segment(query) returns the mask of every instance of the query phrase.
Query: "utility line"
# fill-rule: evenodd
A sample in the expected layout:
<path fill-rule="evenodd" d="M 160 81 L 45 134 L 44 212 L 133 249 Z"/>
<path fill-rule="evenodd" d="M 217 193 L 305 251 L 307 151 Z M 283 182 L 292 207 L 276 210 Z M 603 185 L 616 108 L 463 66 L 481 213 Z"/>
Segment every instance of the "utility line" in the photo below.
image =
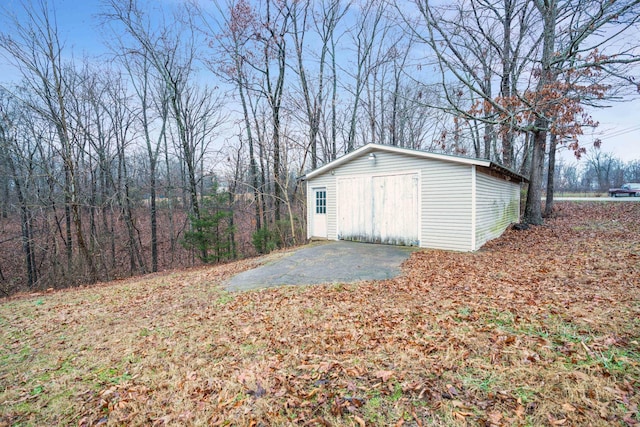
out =
<path fill-rule="evenodd" d="M 611 133 L 605 133 L 601 134 L 602 139 L 603 138 L 610 138 L 628 134 L 629 133 L 640 130 L 640 125 L 639 125 L 631 127 L 617 130 L 616 130 Z"/>

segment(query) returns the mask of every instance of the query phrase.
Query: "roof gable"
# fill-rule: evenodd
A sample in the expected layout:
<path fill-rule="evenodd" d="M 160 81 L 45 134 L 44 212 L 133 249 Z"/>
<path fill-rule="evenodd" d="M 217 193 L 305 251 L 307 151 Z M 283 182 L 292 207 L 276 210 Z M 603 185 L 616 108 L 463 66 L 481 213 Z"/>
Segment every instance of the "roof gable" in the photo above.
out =
<path fill-rule="evenodd" d="M 376 144 L 370 143 L 355 150 L 306 174 L 302 179 L 310 179 L 323 174 L 355 159 L 361 156 L 374 152 L 387 152 L 407 155 L 419 158 L 438 160 L 460 164 L 480 166 L 480 167 L 490 169 L 518 182 L 529 182 L 526 178 L 516 172 L 485 159 L 479 159 L 450 155 L 433 153 L 425 151 L 410 149 L 387 145 Z"/>

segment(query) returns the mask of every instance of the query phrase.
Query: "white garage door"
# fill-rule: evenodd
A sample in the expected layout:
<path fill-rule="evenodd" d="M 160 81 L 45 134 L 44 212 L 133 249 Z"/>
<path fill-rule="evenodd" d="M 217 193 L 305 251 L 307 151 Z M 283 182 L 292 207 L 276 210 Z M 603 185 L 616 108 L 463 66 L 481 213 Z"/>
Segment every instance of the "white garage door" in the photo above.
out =
<path fill-rule="evenodd" d="M 376 176 L 367 176 L 338 178 L 338 239 L 400 245 L 418 245 L 418 174 L 407 174 Z"/>

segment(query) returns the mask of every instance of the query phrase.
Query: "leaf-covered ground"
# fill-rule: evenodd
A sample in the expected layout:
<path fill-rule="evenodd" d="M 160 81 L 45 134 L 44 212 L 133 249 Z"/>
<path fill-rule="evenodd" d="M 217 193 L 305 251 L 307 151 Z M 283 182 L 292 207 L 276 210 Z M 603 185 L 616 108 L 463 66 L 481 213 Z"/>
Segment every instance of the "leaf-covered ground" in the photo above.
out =
<path fill-rule="evenodd" d="M 348 425 L 413 426 L 444 425 L 639 425 L 640 414 L 640 203 L 559 204 L 558 216 L 528 231 L 509 231 L 473 255 L 432 250 L 414 253 L 404 266 L 403 275 L 394 280 L 346 285 L 291 287 L 235 294 L 223 292 L 218 284 L 231 275 L 252 265 L 252 259 L 217 267 L 160 274 L 85 288 L 15 298 L 0 303 L 0 425 Z"/>

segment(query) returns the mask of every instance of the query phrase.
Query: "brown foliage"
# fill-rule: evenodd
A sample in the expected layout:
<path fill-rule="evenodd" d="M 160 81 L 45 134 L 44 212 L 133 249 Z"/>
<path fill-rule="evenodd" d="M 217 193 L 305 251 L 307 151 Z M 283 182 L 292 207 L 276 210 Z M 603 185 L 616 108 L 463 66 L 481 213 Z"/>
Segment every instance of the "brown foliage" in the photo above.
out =
<path fill-rule="evenodd" d="M 116 425 L 488 425 L 638 425 L 640 397 L 640 243 L 640 204 L 634 203 L 559 204 L 558 214 L 545 225 L 518 232 L 511 230 L 473 254 L 429 250 L 414 253 L 397 279 L 348 285 L 287 287 L 235 294 L 223 293 L 218 285 L 233 273 L 251 267 L 251 261 L 158 275 L 106 285 L 12 299 L 1 305 L 3 359 L 0 368 L 0 423 L 96 425 L 105 422 Z"/>
<path fill-rule="evenodd" d="M 74 286 L 90 284 L 91 280 L 83 270 L 74 250 L 74 259 L 71 271 L 66 271 L 65 267 L 64 241 L 49 212 L 42 211 L 35 221 L 33 244 L 35 248 L 36 265 L 39 279 L 33 291 L 45 290 L 50 288 L 61 289 Z M 182 244 L 185 230 L 188 226 L 188 216 L 184 206 L 178 206 L 171 214 L 167 208 L 158 208 L 158 270 L 163 271 L 171 269 L 189 267 L 202 264 L 194 252 L 186 249 Z M 141 267 L 131 268 L 130 247 L 125 224 L 121 215 L 115 215 L 113 224 L 114 244 L 114 259 L 111 252 L 111 233 L 100 229 L 96 236 L 91 236 L 93 242 L 90 251 L 99 269 L 99 280 L 120 279 L 144 273 Z M 5 218 L 0 218 L 0 267 L 0 297 L 28 290 L 21 237 L 20 218 L 16 212 Z M 251 200 L 238 199 L 234 204 L 235 241 L 238 257 L 254 256 L 256 252 L 251 242 L 251 234 L 255 227 L 250 206 Z M 141 206 L 133 211 L 139 239 L 141 255 L 148 273 L 151 269 L 151 229 L 147 206 Z M 174 241 L 171 241 L 169 214 L 173 217 Z M 89 217 L 84 219 L 86 235 L 90 237 Z M 286 233 L 281 240 L 288 242 Z M 295 214 L 300 215 L 295 208 Z"/>
<path fill-rule="evenodd" d="M 599 82 L 604 72 L 601 67 L 588 67 L 578 69 L 570 68 L 564 70 L 551 82 L 535 90 L 526 90 L 521 94 L 510 96 L 498 96 L 491 100 L 485 99 L 474 103 L 469 112 L 473 116 L 484 117 L 495 114 L 500 124 L 499 131 L 503 134 L 517 130 L 530 130 L 537 117 L 547 117 L 550 121 L 549 131 L 557 136 L 560 142 L 566 145 L 578 158 L 587 151 L 579 145 L 578 137 L 583 134 L 583 127 L 597 127 L 598 123 L 584 110 L 584 101 L 604 98 L 610 87 Z M 603 55 L 596 49 L 587 56 L 584 60 L 591 63 L 603 62 L 610 58 Z M 540 78 L 541 74 L 539 70 L 535 77 Z M 579 55 L 577 59 L 582 59 Z"/>

